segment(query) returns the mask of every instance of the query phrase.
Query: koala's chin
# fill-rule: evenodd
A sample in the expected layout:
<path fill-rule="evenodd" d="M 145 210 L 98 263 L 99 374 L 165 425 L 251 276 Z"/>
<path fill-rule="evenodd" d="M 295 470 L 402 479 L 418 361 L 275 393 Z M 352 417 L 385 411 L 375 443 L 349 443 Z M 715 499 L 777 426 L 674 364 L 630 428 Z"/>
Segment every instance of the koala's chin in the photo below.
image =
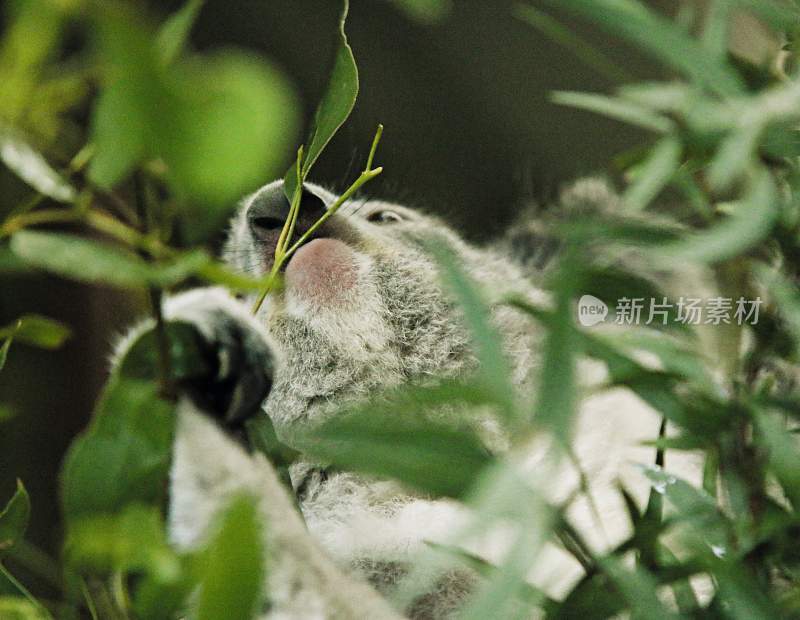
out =
<path fill-rule="evenodd" d="M 546 297 L 534 284 L 534 271 L 541 268 L 544 245 L 532 229 L 517 228 L 513 237 L 491 247 L 471 246 L 439 220 L 402 206 L 376 201 L 351 201 L 325 221 L 285 265 L 282 287 L 270 295 L 254 318 L 249 311 L 252 300 L 237 301 L 220 289 L 193 290 L 169 300 L 164 311 L 168 319 L 194 323 L 217 361 L 215 375 L 183 385 L 171 485 L 170 527 L 173 541 L 185 549 L 197 548 L 205 538 L 215 513 L 238 490 L 256 494 L 264 520 L 271 565 L 266 585 L 273 606 L 263 613 L 283 617 L 393 617 L 395 612 L 354 574 L 387 593 L 412 570 L 426 542 L 454 543 L 453 536 L 466 528 L 471 516 L 455 503 L 415 496 L 391 481 L 369 480 L 348 472 L 327 472 L 324 463 L 298 462 L 291 469 L 292 484 L 308 529 L 307 534 L 273 471 L 263 457 L 249 453 L 239 439 L 243 423 L 254 416 L 269 416 L 280 439 L 291 446 L 296 432 L 324 420 L 344 407 L 405 383 L 468 375 L 478 364 L 460 311 L 442 282 L 430 248 L 443 245 L 477 283 L 499 295 L 510 291 L 539 303 Z M 623 540 L 628 527 L 616 484 L 621 477 L 637 499 L 647 497 L 642 477 L 630 478 L 629 461 L 652 462 L 652 449 L 636 448 L 642 441 L 656 437 L 661 418 L 629 393 L 619 392 L 585 399 L 577 422 L 575 453 L 592 479 L 593 502 L 575 502 L 570 517 L 598 551 Z M 264 276 L 272 267 L 276 244 L 289 210 L 280 180 L 246 198 L 231 225 L 223 256 L 234 268 L 254 276 Z M 521 396 L 532 390 L 541 338 L 528 318 L 509 307 L 497 307 L 491 313 Z M 430 577 L 429 588 L 404 611 L 413 617 L 443 617 L 457 610 L 477 584 L 477 577 L 462 570 Z M 554 597 L 561 595 L 581 576 L 581 567 L 562 550 L 546 547 L 530 578 Z M 295 238 L 310 228 L 334 201 L 336 196 L 314 185 L 305 186 Z M 543 482 L 545 493 L 555 502 L 580 493 L 581 475 L 571 463 L 549 471 Z M 510 548 L 507 532 L 482 532 L 467 541 L 473 552 L 491 561 L 501 561 Z M 531 445 L 530 457 L 518 458 L 520 468 L 539 477 L 545 447 Z M 606 203 L 615 199 L 604 184 L 582 185 L 582 198 Z M 506 445 L 502 430 L 488 420 L 480 426 L 495 449 Z M 596 522 L 596 510 L 605 517 L 603 526 Z"/>

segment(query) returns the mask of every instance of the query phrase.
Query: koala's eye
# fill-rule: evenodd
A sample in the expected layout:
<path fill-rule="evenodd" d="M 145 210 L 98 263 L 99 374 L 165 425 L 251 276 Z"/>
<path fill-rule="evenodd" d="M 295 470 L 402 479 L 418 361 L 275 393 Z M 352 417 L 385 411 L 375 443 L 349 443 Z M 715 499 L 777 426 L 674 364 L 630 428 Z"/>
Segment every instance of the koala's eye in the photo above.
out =
<path fill-rule="evenodd" d="M 367 221 L 378 224 L 392 224 L 405 221 L 404 217 L 395 211 L 386 209 L 388 210 L 379 210 L 371 213 L 366 217 Z"/>

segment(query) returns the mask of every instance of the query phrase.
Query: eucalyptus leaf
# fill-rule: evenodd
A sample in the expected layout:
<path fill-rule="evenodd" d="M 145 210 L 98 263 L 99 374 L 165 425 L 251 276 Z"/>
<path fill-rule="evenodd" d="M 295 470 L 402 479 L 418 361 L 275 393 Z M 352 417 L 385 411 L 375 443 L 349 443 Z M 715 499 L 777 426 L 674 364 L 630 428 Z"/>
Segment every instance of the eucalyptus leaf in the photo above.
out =
<path fill-rule="evenodd" d="M 199 560 L 198 569 L 201 575 L 196 616 L 197 620 L 250 620 L 257 615 L 257 610 L 264 595 L 262 589 L 267 568 L 264 564 L 262 525 L 254 498 L 243 495 L 235 498 L 225 510 L 210 543 Z"/>
<path fill-rule="evenodd" d="M 713 263 L 732 258 L 749 250 L 766 237 L 770 233 L 780 212 L 779 196 L 769 171 L 759 170 L 751 183 L 749 190 L 740 203 L 736 204 L 733 213 L 708 230 L 687 235 L 682 239 L 663 246 L 659 251 L 659 255 L 666 261 L 681 260 Z"/>
<path fill-rule="evenodd" d="M 175 61 L 184 48 L 188 40 L 191 29 L 204 3 L 204 0 L 187 0 L 182 8 L 169 17 L 160 27 L 157 36 L 156 44 L 158 48 L 161 60 L 165 65 Z"/>
<path fill-rule="evenodd" d="M 47 614 L 43 608 L 22 597 L 6 596 L 0 596 L 0 617 L 6 620 L 51 620 L 51 617 Z"/>
<path fill-rule="evenodd" d="M 193 251 L 160 263 L 148 263 L 138 256 L 114 246 L 73 235 L 32 231 L 21 231 L 12 237 L 11 248 L 14 253 L 29 264 L 54 274 L 73 280 L 89 283 L 100 283 L 123 287 L 135 287 L 149 285 L 164 287 L 175 285 L 205 268 L 211 260 L 204 251 Z"/>
<path fill-rule="evenodd" d="M 332 138 L 349 116 L 355 104 L 359 88 L 359 80 L 356 62 L 345 32 L 345 24 L 349 9 L 349 0 L 344 0 L 339 24 L 337 48 L 328 86 L 315 113 L 311 133 L 304 152 L 301 170 L 301 182 L 306 179 L 313 165 Z M 297 185 L 296 164 L 293 164 L 286 173 L 284 180 L 284 192 L 289 201 L 292 201 Z"/>
<path fill-rule="evenodd" d="M 23 343 L 47 349 L 55 349 L 60 347 L 71 334 L 70 329 L 62 323 L 40 315 L 32 314 L 26 314 L 10 324 L 0 328 L 0 338 L 13 338 Z"/>
<path fill-rule="evenodd" d="M 511 374 L 509 365 L 502 347 L 502 339 L 495 327 L 491 323 L 490 311 L 477 286 L 457 262 L 454 256 L 439 245 L 430 244 L 430 250 L 438 262 L 444 284 L 451 291 L 464 315 L 480 364 L 479 377 L 492 394 L 504 413 L 513 421 L 515 414 L 515 406 L 511 395 L 515 392 L 509 380 Z"/>
<path fill-rule="evenodd" d="M 473 431 L 465 427 L 436 421 L 439 416 L 429 414 L 445 408 L 485 401 L 478 389 L 466 385 L 444 384 L 426 388 L 408 388 L 379 401 L 339 414 L 298 439 L 304 454 L 343 469 L 394 478 L 413 487 L 439 496 L 462 497 L 471 487 L 479 472 L 492 461 L 492 457 Z"/>
<path fill-rule="evenodd" d="M 130 503 L 159 504 L 163 501 L 172 445 L 174 423 L 173 406 L 161 399 L 155 381 L 113 376 L 99 403 L 92 423 L 88 430 L 72 444 L 63 464 L 61 484 L 64 513 L 68 525 L 84 518 L 100 514 L 114 514 Z"/>
<path fill-rule="evenodd" d="M 682 148 L 680 141 L 671 136 L 662 139 L 655 145 L 645 161 L 637 168 L 633 182 L 626 191 L 623 197 L 624 202 L 631 210 L 638 211 L 643 210 L 653 201 L 669 182 L 679 167 Z"/>
<path fill-rule="evenodd" d="M 10 170 L 38 192 L 54 200 L 64 203 L 71 203 L 75 200 L 77 193 L 64 177 L 54 170 L 43 156 L 20 138 L 13 135 L 8 131 L 3 131 L 0 126 L 0 158 Z"/>
<path fill-rule="evenodd" d="M 15 493 L 0 514 L 0 557 L 18 543 L 23 537 L 28 525 L 31 509 L 29 496 L 21 481 L 17 480 L 17 487 Z"/>
<path fill-rule="evenodd" d="M 592 93 L 561 91 L 552 92 L 551 98 L 554 103 L 594 112 L 621 121 L 626 122 L 657 133 L 669 133 L 674 126 L 672 121 L 666 117 L 634 102 Z"/>
<path fill-rule="evenodd" d="M 666 65 L 683 73 L 699 84 L 703 85 L 721 95 L 734 96 L 741 93 L 744 89 L 742 82 L 734 70 L 726 62 L 706 54 L 702 46 L 677 24 L 659 15 L 637 0 L 547 0 L 553 5 L 586 18 L 613 35 L 619 36 L 638 46 L 642 50 Z"/>
<path fill-rule="evenodd" d="M 8 353 L 13 342 L 13 337 L 6 337 L 0 344 L 0 370 L 3 369 L 7 361 Z"/>

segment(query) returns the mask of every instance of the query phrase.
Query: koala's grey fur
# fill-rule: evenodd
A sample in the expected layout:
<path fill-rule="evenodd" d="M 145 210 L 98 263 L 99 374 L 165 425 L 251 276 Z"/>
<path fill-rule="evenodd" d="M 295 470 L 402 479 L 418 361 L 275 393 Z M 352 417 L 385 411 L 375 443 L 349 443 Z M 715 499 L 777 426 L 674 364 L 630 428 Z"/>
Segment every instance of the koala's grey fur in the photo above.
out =
<path fill-rule="evenodd" d="M 219 310 L 251 332 L 272 352 L 278 370 L 262 411 L 272 419 L 280 438 L 291 445 L 297 429 L 320 422 L 345 403 L 361 400 L 407 382 L 466 375 L 478 365 L 460 311 L 443 283 L 429 248 L 433 245 L 446 247 L 465 271 L 491 296 L 513 292 L 540 303 L 547 299 L 533 281 L 554 250 L 553 242 L 533 226 L 521 226 L 501 243 L 487 247 L 472 246 L 439 220 L 407 208 L 378 201 L 352 201 L 329 220 L 328 233 L 346 241 L 353 253 L 356 284 L 335 306 L 294 296 L 289 288 L 272 294 L 255 318 L 249 316 L 250 299 L 238 302 L 219 289 L 203 289 L 175 297 L 166 304 L 167 317 L 193 321 L 211 340 Z M 285 618 L 338 617 L 390 618 L 393 613 L 381 599 L 337 576 L 331 560 L 341 571 L 361 576 L 382 592 L 390 592 L 429 540 L 446 540 L 470 518 L 463 509 L 447 501 L 414 496 L 392 482 L 370 480 L 345 472 L 323 476 L 313 463 L 296 463 L 290 471 L 295 489 L 302 487 L 301 508 L 314 543 L 305 539 L 298 522 L 285 531 L 276 523 L 282 513 L 269 498 L 278 495 L 277 505 L 289 505 L 265 460 L 247 454 L 186 400 L 182 402 L 172 477 L 170 527 L 174 543 L 190 549 L 202 543 L 217 511 L 237 488 L 257 493 L 263 505 L 274 566 L 269 570 L 271 606 L 264 616 Z M 598 535 L 588 542 L 599 549 L 621 537 L 625 512 L 614 486 L 630 456 L 652 461 L 649 448 L 636 455 L 626 449 L 640 440 L 654 438 L 660 419 L 630 394 L 619 392 L 588 400 L 578 426 L 575 450 L 601 496 L 595 503 L 617 526 L 615 532 L 601 532 L 585 504 L 572 511 L 572 519 Z M 540 337 L 530 319 L 510 307 L 498 306 L 492 311 L 521 399 L 530 391 L 537 370 Z M 459 572 L 436 576 L 427 592 L 404 611 L 415 618 L 444 617 L 459 608 L 477 583 L 474 576 Z M 233 222 L 224 254 L 232 266 L 255 277 L 265 274 L 264 248 L 250 230 L 246 213 L 258 194 L 248 197 Z M 530 578 L 557 595 L 580 575 L 580 567 L 557 549 L 548 549 Z M 573 187 L 562 199 L 578 210 L 583 203 L 610 204 L 617 199 L 605 183 L 591 179 Z M 569 468 L 552 474 L 550 498 L 559 502 L 577 490 L 577 473 Z M 481 431 L 496 450 L 507 445 L 501 428 L 483 419 Z M 516 457 L 522 471 L 539 468 L 542 456 L 532 444 L 530 458 Z M 369 221 L 372 213 L 390 208 L 402 219 L 385 225 Z M 329 206 L 336 197 L 319 187 L 311 187 Z M 482 549 L 490 560 L 499 558 L 493 543 Z M 311 558 L 308 571 L 302 568 L 304 554 Z M 633 422 L 620 416 L 634 411 Z M 275 191 L 275 183 L 259 191 Z"/>

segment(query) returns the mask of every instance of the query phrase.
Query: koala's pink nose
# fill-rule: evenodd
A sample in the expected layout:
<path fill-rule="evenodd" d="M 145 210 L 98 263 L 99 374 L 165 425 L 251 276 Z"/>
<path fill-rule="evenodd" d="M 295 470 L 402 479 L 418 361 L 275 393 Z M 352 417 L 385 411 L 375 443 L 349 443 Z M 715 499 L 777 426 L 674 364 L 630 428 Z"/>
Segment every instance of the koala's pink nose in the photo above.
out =
<path fill-rule="evenodd" d="M 297 250 L 286 268 L 286 286 L 288 294 L 297 296 L 308 302 L 323 305 L 338 304 L 349 299 L 351 290 L 356 286 L 358 276 L 356 255 L 352 249 L 342 241 L 330 238 L 319 238 L 309 242 Z"/>

